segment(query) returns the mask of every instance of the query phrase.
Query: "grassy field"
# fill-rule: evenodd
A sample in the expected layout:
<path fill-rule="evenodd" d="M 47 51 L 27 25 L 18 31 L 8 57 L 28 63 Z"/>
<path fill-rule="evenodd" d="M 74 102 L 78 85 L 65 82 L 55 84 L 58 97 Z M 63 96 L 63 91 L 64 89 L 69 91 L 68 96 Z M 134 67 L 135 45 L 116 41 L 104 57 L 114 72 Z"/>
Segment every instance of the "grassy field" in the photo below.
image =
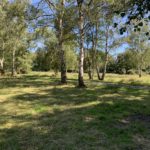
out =
<path fill-rule="evenodd" d="M 84 89 L 75 88 L 76 82 L 76 74 L 72 75 L 69 75 L 69 84 L 62 86 L 57 84 L 59 79 L 50 77 L 50 73 L 32 73 L 32 74 L 20 76 L 16 78 L 0 78 L 0 150 L 150 150 L 150 89 L 135 89 L 124 87 L 115 87 L 107 85 L 96 86 L 87 81 L 88 88 Z M 105 82 L 121 82 L 123 78 L 125 83 L 129 83 L 130 79 L 123 76 L 108 75 Z M 147 81 L 140 79 L 139 84 L 150 84 L 150 79 L 148 77 L 144 77 Z"/>
<path fill-rule="evenodd" d="M 113 74 L 109 74 L 105 76 L 107 77 L 106 78 L 104 82 L 108 82 L 119 83 L 127 84 L 136 85 L 146 85 L 150 86 L 150 75 L 145 75 L 147 74 L 143 75 L 140 79 L 138 75 L 123 75 Z"/>
<path fill-rule="evenodd" d="M 144 74 L 140 79 L 139 76 L 135 74 L 136 75 L 127 75 L 111 74 L 106 74 L 106 77 L 104 81 L 99 81 L 102 82 L 106 83 L 108 82 L 120 84 L 124 84 L 135 85 L 141 85 L 150 86 L 150 75 L 146 74 Z M 71 73 L 69 75 L 68 73 L 68 78 L 71 79 L 77 79 L 78 75 L 79 74 Z M 84 77 L 86 81 L 87 79 L 88 81 L 88 76 L 86 73 Z M 94 80 L 94 81 L 98 81 L 97 78 L 97 77 L 95 73 Z"/>

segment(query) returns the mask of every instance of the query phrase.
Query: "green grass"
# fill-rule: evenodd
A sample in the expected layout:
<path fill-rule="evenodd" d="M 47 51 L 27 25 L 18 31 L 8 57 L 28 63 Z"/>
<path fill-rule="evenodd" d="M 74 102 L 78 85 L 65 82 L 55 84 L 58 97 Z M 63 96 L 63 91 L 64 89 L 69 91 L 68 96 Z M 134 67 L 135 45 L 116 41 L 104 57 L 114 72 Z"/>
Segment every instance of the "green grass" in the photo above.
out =
<path fill-rule="evenodd" d="M 63 86 L 57 84 L 59 78 L 50 78 L 50 73 L 32 73 L 29 75 L 24 75 L 17 78 L 1 78 L 0 81 L 0 150 L 139 150 L 150 150 L 150 90 L 133 89 L 124 87 L 115 87 L 106 85 L 96 86 L 87 81 L 88 88 L 84 89 L 75 88 L 76 82 L 75 78 L 77 74 L 69 75 L 69 84 Z"/>
<path fill-rule="evenodd" d="M 94 81 L 99 82 L 119 84 L 123 84 L 139 86 L 150 86 L 150 75 L 148 74 L 143 74 L 141 78 L 139 78 L 139 76 L 137 74 L 133 75 L 125 75 L 113 74 L 107 73 L 104 81 L 99 81 L 97 78 L 96 72 L 94 76 Z M 77 79 L 78 78 L 78 74 L 76 73 L 68 73 L 68 79 L 71 81 L 73 81 Z M 85 73 L 84 76 L 85 81 L 88 81 L 89 83 L 88 78 L 88 74 Z M 61 76 L 59 75 L 56 77 L 58 78 Z"/>
<path fill-rule="evenodd" d="M 137 85 L 141 86 L 142 85 L 146 86 L 150 86 L 150 75 L 147 74 L 143 74 L 143 75 L 140 79 L 138 75 L 125 75 L 113 74 L 107 73 L 104 81 L 99 81 L 97 78 L 96 72 L 94 76 L 94 81 L 97 81 L 106 83 L 110 82 L 108 83 L 112 82 L 110 83 L 124 84 L 133 85 Z M 78 75 L 79 74 L 73 73 L 71 73 L 68 75 L 69 79 L 77 79 Z M 88 80 L 88 76 L 89 75 L 85 74 L 84 79 L 87 80 Z"/>
<path fill-rule="evenodd" d="M 146 74 L 148 75 L 144 74 L 146 75 L 143 75 L 140 79 L 138 75 L 124 75 L 112 74 L 108 74 L 107 73 L 106 78 L 104 82 L 108 82 L 119 83 L 127 84 L 136 85 L 141 85 L 150 86 L 150 75 Z"/>

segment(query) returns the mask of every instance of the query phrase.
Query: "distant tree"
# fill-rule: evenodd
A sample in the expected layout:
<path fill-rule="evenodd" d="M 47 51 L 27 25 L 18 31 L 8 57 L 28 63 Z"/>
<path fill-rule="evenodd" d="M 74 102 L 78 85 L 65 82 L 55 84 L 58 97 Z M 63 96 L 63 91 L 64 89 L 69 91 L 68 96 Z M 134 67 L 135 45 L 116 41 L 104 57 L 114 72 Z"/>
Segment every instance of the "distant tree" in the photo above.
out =
<path fill-rule="evenodd" d="M 136 69 L 137 64 L 136 61 L 134 54 L 131 50 L 129 50 L 125 51 L 126 52 L 120 54 L 117 56 L 116 65 L 116 73 L 122 74 L 125 73 L 123 74 L 128 74 L 129 72 L 129 70 L 134 69 Z"/>
<path fill-rule="evenodd" d="M 26 14 L 26 10 L 28 3 L 28 1 L 26 0 L 16 0 L 14 1 L 5 1 L 1 2 L 0 11 L 0 12 L 2 15 L 2 19 L 0 22 L 0 41 L 2 42 L 1 53 L 2 58 L 0 59 L 1 65 L 1 69 L 4 73 L 4 66 L 6 66 L 5 64 L 8 64 L 8 62 L 5 61 L 8 60 L 9 60 L 9 67 L 11 61 L 11 68 L 12 76 L 14 76 L 16 72 L 16 54 L 21 50 L 23 51 L 27 49 L 22 48 L 27 46 L 27 29 Z M 11 58 L 6 58 L 6 56 L 9 57 Z"/>
<path fill-rule="evenodd" d="M 4 64 L 5 66 L 5 61 L 6 47 L 8 43 L 8 36 L 7 23 L 8 25 L 7 16 L 7 9 L 6 9 L 8 6 L 8 2 L 5 0 L 5 2 L 4 0 L 2 4 L 1 2 L 0 9 L 0 17 L 1 15 L 0 20 L 0 44 L 1 42 L 0 47 L 0 74 L 4 75 L 5 73 L 5 68 Z"/>
<path fill-rule="evenodd" d="M 146 27 L 142 26 L 144 27 L 140 30 L 142 31 L 137 32 L 131 31 L 129 37 L 128 35 L 127 41 L 129 44 L 133 52 L 134 57 L 135 57 L 138 70 L 139 76 L 140 78 L 142 75 L 142 69 L 144 69 L 149 65 L 150 55 L 149 42 L 145 39 L 147 39 L 147 37 L 145 33 L 149 27 L 145 26 Z"/>
<path fill-rule="evenodd" d="M 16 63 L 17 61 L 16 65 L 16 69 L 17 73 L 25 74 L 29 73 L 32 69 L 33 65 L 32 67 L 33 64 L 34 54 L 28 51 L 26 51 L 25 53 L 24 51 L 24 55 L 22 52 L 21 57 L 17 57 Z"/>

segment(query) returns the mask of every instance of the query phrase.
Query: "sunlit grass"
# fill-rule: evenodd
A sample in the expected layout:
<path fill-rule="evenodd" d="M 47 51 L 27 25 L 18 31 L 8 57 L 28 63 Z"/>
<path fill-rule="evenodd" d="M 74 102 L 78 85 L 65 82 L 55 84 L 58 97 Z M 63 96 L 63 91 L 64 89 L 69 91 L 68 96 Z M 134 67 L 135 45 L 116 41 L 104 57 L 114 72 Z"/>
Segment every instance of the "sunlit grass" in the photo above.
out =
<path fill-rule="evenodd" d="M 150 89 L 135 89 L 124 87 L 114 87 L 106 85 L 96 86 L 91 84 L 88 80 L 88 75 L 84 76 L 89 88 L 83 89 L 76 88 L 77 81 L 76 83 L 77 74 L 68 74 L 69 83 L 66 85 L 59 85 L 59 74 L 56 78 L 52 76 L 52 72 L 48 73 L 42 72 L 32 72 L 31 74 L 19 76 L 18 78 L 2 78 L 0 81 L 0 144 L 0 150 L 37 150 L 35 149 L 43 150 L 56 149 L 73 150 L 84 149 L 89 150 L 93 149 L 95 150 L 99 149 L 106 150 L 116 150 L 137 149 L 146 150 L 150 149 L 150 137 L 149 133 L 150 131 L 149 127 L 150 113 Z M 114 78 L 114 82 L 119 82 L 118 75 L 109 75 L 105 78 L 107 82 L 109 76 Z M 123 79 L 122 75 L 121 79 Z"/>
<path fill-rule="evenodd" d="M 137 74 L 133 75 L 125 75 L 113 74 L 107 73 L 104 81 L 99 81 L 100 82 L 105 82 L 120 83 L 135 85 L 148 85 L 149 87 L 150 83 L 150 75 L 148 74 L 143 74 L 143 75 L 140 79 L 139 76 Z M 58 79 L 60 78 L 60 74 L 58 73 L 59 74 L 55 77 L 53 77 L 54 73 L 52 72 L 33 72 L 29 75 L 33 76 L 31 75 L 43 76 L 47 76 L 47 78 L 51 77 L 52 78 L 58 78 Z M 67 73 L 67 77 L 69 81 L 70 80 L 76 81 L 78 78 L 78 73 Z M 89 81 L 88 74 L 86 73 L 85 72 L 84 77 L 85 81 Z M 95 72 L 94 79 L 94 81 L 98 81 L 97 76 Z M 40 79 L 36 79 L 37 81 Z"/>
<path fill-rule="evenodd" d="M 140 79 L 138 75 L 125 75 L 111 74 L 107 74 L 106 77 L 105 81 L 107 82 L 122 83 L 136 85 L 150 85 L 150 75 L 145 75 L 147 74 L 143 75 Z"/>
<path fill-rule="evenodd" d="M 108 74 L 110 73 L 106 74 L 105 80 L 103 81 L 99 81 L 100 82 L 105 82 L 118 83 L 123 84 L 138 85 L 145 85 L 150 86 L 150 75 L 146 74 L 143 74 L 143 75 L 140 79 L 138 75 L 126 75 L 112 74 Z M 78 74 L 76 73 L 68 73 L 68 79 L 74 79 L 74 80 L 78 78 Z M 88 80 L 88 74 L 85 73 L 84 75 L 84 79 L 87 80 Z M 98 80 L 96 74 L 94 76 L 94 81 L 98 81 Z"/>

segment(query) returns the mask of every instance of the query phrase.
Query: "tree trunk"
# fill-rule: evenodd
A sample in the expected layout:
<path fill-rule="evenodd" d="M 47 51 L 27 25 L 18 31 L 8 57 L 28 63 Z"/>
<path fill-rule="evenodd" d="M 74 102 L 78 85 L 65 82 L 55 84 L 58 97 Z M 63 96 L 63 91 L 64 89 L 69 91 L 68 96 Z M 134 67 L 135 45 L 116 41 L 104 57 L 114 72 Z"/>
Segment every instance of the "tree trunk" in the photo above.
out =
<path fill-rule="evenodd" d="M 84 76 L 84 67 L 83 69 L 84 63 L 84 19 L 82 7 L 82 2 L 81 2 L 78 0 L 77 3 L 78 1 L 79 16 L 79 21 L 80 35 L 80 49 L 79 62 L 79 66 L 78 81 L 78 87 L 86 87 L 84 83 L 83 74 Z"/>
<path fill-rule="evenodd" d="M 99 68 L 100 67 L 96 66 L 96 69 L 98 80 L 102 80 L 101 79 Z"/>
<path fill-rule="evenodd" d="M 106 26 L 106 39 L 105 52 L 105 61 L 103 71 L 101 80 L 104 80 L 106 73 L 107 66 L 108 60 L 108 34 L 109 28 L 110 27 Z"/>
<path fill-rule="evenodd" d="M 3 75 L 5 74 L 4 65 L 4 58 L 3 58 L 1 59 L 0 60 L 0 74 Z"/>
<path fill-rule="evenodd" d="M 97 63 L 96 54 L 97 56 L 97 50 L 98 36 L 98 26 L 99 28 L 98 22 L 96 22 L 95 27 L 96 31 L 95 32 L 95 37 L 93 34 L 92 38 L 92 42 L 93 56 L 93 62 L 92 75 L 92 79 L 94 75 L 94 69 L 96 66 L 96 70 L 98 78 L 100 81 L 100 76 L 98 66 L 96 65 Z"/>
<path fill-rule="evenodd" d="M 104 80 L 106 73 L 108 60 L 108 52 L 106 55 L 104 66 L 102 76 L 101 80 Z"/>
<path fill-rule="evenodd" d="M 84 55 L 83 42 L 83 36 L 81 37 L 80 46 L 80 52 L 79 65 L 79 70 L 78 79 L 78 83 L 79 85 L 77 86 L 81 87 L 85 87 L 83 76 L 84 74 L 84 67 L 83 69 L 84 61 Z"/>
<path fill-rule="evenodd" d="M 89 80 L 93 80 L 92 72 L 90 59 L 88 55 L 87 57 L 88 57 L 87 63 L 88 61 L 88 72 Z"/>
<path fill-rule="evenodd" d="M 67 80 L 66 69 L 66 65 L 65 56 L 65 52 L 64 52 L 62 44 L 60 44 L 61 55 L 60 53 L 61 57 L 61 83 L 63 84 L 67 84 Z"/>
<path fill-rule="evenodd" d="M 4 51 L 5 43 L 3 41 L 2 48 L 2 58 L 0 60 L 0 74 L 3 75 L 5 74 L 4 65 Z"/>
<path fill-rule="evenodd" d="M 92 62 L 91 75 L 93 80 L 94 75 L 95 61 L 95 53 L 96 55 L 95 51 L 96 49 L 95 48 L 95 44 L 94 33 L 92 33 L 92 59 L 91 57 Z"/>
<path fill-rule="evenodd" d="M 11 75 L 14 76 L 16 75 L 15 64 L 15 50 L 13 50 L 12 53 L 12 71 Z"/>
<path fill-rule="evenodd" d="M 139 65 L 138 70 L 139 78 L 143 77 L 142 76 L 142 70 L 140 66 Z"/>
<path fill-rule="evenodd" d="M 61 66 L 61 82 L 62 84 L 66 84 L 67 82 L 66 67 L 65 52 L 63 48 L 63 18 L 64 12 L 65 0 L 62 0 L 61 3 L 61 11 L 59 15 L 60 19 L 59 17 L 59 35 L 58 39 L 59 43 L 60 56 Z"/>
<path fill-rule="evenodd" d="M 91 69 L 90 67 L 88 72 L 89 80 L 93 80 L 92 71 L 91 73 Z"/>

